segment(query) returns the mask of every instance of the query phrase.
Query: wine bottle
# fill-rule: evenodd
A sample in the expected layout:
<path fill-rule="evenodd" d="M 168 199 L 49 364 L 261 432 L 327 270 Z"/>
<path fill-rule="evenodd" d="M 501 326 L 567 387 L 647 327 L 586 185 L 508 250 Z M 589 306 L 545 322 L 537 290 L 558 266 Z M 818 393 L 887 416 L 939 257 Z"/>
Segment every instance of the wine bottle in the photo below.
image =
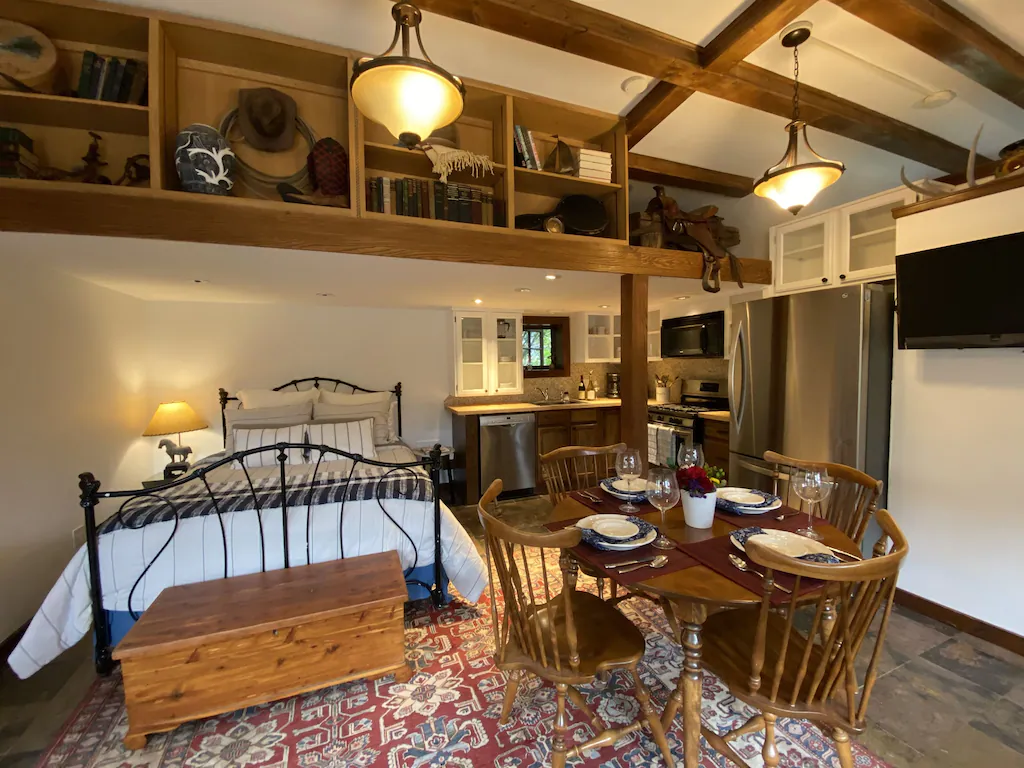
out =
<path fill-rule="evenodd" d="M 586 400 L 586 386 L 584 382 L 584 378 L 581 374 L 578 390 L 578 396 L 577 396 L 579 400 Z"/>

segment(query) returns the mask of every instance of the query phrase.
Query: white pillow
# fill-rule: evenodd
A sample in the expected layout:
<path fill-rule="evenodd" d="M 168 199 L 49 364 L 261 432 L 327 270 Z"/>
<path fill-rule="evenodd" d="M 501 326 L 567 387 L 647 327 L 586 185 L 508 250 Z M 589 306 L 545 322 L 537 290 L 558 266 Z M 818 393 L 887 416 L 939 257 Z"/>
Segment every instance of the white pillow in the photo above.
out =
<path fill-rule="evenodd" d="M 364 420 L 333 423 L 313 424 L 306 425 L 309 443 L 313 445 L 323 445 L 352 454 L 359 454 L 368 459 L 377 459 L 377 454 L 374 446 L 372 418 Z M 331 453 L 324 453 L 322 461 L 337 461 L 345 458 Z M 311 461 L 315 463 L 320 458 L 320 452 L 313 450 L 311 454 Z"/>
<path fill-rule="evenodd" d="M 234 430 L 242 428 L 246 429 L 302 425 L 311 421 L 313 404 L 308 402 L 267 408 L 254 408 L 250 409 L 240 408 L 227 408 L 224 413 L 226 424 L 226 438 L 225 449 L 227 453 L 232 453 L 236 450 L 234 446 L 233 436 Z"/>
<path fill-rule="evenodd" d="M 374 442 L 379 445 L 397 442 L 398 438 L 396 426 L 396 397 L 390 392 L 351 394 L 323 391 L 319 402 L 314 405 L 313 423 L 341 422 L 369 417 L 374 418 Z"/>
<path fill-rule="evenodd" d="M 272 445 L 282 442 L 291 443 L 305 443 L 306 424 L 285 427 L 249 428 L 237 428 L 233 430 L 232 441 L 235 452 Z M 277 466 L 279 452 L 274 450 L 266 450 L 244 457 L 245 466 L 251 468 Z M 288 448 L 286 452 L 288 464 L 304 464 L 303 448 Z"/>
<path fill-rule="evenodd" d="M 235 396 L 241 400 L 243 409 L 250 409 L 267 408 L 304 403 L 317 403 L 321 391 L 314 387 L 308 390 L 298 391 L 289 390 L 279 391 L 264 389 L 246 389 L 238 391 Z"/>

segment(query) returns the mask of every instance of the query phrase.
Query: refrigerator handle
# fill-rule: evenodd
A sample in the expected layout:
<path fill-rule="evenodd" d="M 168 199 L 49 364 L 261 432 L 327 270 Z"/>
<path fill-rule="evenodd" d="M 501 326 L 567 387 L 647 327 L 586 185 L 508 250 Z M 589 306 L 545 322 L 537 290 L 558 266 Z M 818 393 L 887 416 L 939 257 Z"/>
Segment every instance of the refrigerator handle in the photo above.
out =
<path fill-rule="evenodd" d="M 729 370 L 728 369 L 730 396 L 737 398 L 735 403 L 731 403 L 734 414 L 732 429 L 735 434 L 739 433 L 745 415 L 747 395 L 745 381 L 741 383 L 737 381 L 737 364 L 743 364 L 745 370 L 746 366 L 743 362 L 737 363 L 746 346 L 743 342 L 745 323 L 741 320 L 737 324 L 732 346 L 730 353 Z"/>

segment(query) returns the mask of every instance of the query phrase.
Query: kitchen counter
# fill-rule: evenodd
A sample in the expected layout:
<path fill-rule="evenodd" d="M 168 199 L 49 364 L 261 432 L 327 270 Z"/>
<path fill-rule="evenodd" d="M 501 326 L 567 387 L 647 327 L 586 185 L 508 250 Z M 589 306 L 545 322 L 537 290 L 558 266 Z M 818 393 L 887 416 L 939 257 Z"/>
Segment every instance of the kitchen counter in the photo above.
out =
<path fill-rule="evenodd" d="M 706 411 L 699 414 L 699 417 L 703 419 L 728 423 L 730 420 L 730 411 Z"/>
<path fill-rule="evenodd" d="M 448 410 L 458 416 L 470 416 L 549 411 L 621 407 L 621 400 L 616 398 L 599 398 L 589 401 L 582 401 L 574 400 L 569 404 L 537 405 L 526 402 L 494 404 L 452 405 L 447 406 Z"/>

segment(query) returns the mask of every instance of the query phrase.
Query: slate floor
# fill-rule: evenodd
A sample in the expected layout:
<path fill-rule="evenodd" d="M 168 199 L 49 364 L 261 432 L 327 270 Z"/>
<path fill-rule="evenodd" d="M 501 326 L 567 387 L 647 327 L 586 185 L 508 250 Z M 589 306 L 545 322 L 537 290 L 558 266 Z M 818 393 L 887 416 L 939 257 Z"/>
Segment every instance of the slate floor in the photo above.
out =
<path fill-rule="evenodd" d="M 1024 768 L 1024 658 L 897 606 L 892 616 L 878 678 L 869 704 L 870 727 L 857 740 L 897 768 Z M 0 768 L 30 768 L 56 736 L 65 720 L 83 699 L 93 678 L 88 646 L 84 642 L 26 681 L 18 680 L 5 665 L 0 670 Z M 501 518 L 521 527 L 540 529 L 550 512 L 550 504 L 542 497 L 501 502 Z M 481 534 L 475 507 L 456 508 L 455 514 L 478 542 Z"/>

